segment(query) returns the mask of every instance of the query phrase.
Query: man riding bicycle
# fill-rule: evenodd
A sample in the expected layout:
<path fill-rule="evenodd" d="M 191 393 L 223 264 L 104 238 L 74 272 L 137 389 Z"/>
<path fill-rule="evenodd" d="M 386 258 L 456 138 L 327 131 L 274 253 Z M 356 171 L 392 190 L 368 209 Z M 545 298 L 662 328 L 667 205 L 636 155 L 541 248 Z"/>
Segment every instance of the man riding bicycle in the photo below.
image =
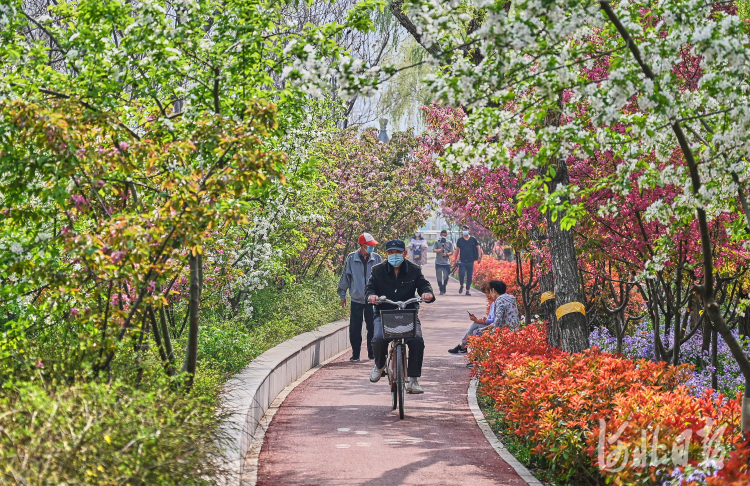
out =
<path fill-rule="evenodd" d="M 375 366 L 371 373 L 370 381 L 374 383 L 380 380 L 386 365 L 386 356 L 388 344 L 391 340 L 384 337 L 383 326 L 379 310 L 396 309 L 394 304 L 380 303 L 379 297 L 384 296 L 392 301 L 403 302 L 420 294 L 425 302 L 435 301 L 431 285 L 424 277 L 420 267 L 406 260 L 407 249 L 403 241 L 395 239 L 386 242 L 386 261 L 374 266 L 365 291 L 368 302 L 377 305 L 374 323 L 373 351 L 375 358 Z M 417 317 L 417 336 L 406 340 L 408 352 L 407 374 L 410 380 L 406 387 L 407 392 L 417 394 L 425 392 L 418 382 L 421 372 L 424 350 L 424 341 L 422 337 L 421 324 Z M 405 307 L 409 309 L 419 308 L 416 302 Z"/>

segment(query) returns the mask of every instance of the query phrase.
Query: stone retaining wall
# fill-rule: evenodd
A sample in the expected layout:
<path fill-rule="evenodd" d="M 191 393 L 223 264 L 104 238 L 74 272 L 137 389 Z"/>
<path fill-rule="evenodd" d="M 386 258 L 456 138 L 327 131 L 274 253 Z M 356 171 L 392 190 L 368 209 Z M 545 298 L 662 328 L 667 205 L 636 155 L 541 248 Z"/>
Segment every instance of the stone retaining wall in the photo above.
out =
<path fill-rule="evenodd" d="M 233 485 L 240 484 L 245 458 L 258 425 L 266 411 L 279 393 L 313 367 L 343 352 L 349 347 L 348 319 L 329 324 L 312 331 L 301 334 L 274 347 L 253 360 L 244 370 L 233 377 L 226 384 L 221 403 L 232 413 L 225 430 L 229 438 L 224 446 L 226 459 L 231 467 L 232 474 L 227 483 Z"/>

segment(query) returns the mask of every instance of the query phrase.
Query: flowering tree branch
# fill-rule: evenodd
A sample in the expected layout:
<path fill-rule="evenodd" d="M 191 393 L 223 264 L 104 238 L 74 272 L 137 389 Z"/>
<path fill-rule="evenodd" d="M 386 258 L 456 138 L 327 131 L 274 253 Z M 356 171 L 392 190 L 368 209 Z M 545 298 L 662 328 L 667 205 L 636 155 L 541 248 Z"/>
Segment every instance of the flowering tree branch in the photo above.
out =
<path fill-rule="evenodd" d="M 696 209 L 700 232 L 703 261 L 703 285 L 696 285 L 696 290 L 703 296 L 704 306 L 711 321 L 727 344 L 739 366 L 746 381 L 750 385 L 750 360 L 726 324 L 721 313 L 721 309 L 716 301 L 715 289 L 713 255 L 708 220 L 705 209 L 699 205 Z M 655 74 L 642 58 L 640 50 L 628 31 L 612 8 L 609 1 L 601 0 L 600 5 L 608 18 L 614 25 L 644 74 L 651 82 L 656 80 Z M 692 191 L 697 197 L 700 193 L 701 181 L 697 164 L 689 142 L 679 122 L 673 122 L 672 127 L 688 167 Z M 750 397 L 750 390 L 747 386 L 744 395 Z"/>

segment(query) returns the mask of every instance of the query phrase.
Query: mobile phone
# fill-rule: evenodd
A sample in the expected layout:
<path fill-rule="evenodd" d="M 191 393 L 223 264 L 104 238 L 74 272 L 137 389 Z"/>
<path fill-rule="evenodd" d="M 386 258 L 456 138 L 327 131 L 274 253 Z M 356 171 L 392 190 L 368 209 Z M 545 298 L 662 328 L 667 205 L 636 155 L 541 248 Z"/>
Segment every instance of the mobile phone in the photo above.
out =
<path fill-rule="evenodd" d="M 473 317 L 473 314 L 471 312 L 467 311 L 468 315 L 471 317 Z"/>

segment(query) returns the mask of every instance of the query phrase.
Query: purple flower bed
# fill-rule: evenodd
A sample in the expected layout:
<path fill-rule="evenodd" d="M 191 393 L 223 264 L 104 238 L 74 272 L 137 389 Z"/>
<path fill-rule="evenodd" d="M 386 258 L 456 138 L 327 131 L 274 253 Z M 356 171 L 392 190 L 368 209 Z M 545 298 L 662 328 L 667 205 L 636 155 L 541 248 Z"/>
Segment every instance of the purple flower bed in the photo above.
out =
<path fill-rule="evenodd" d="M 700 331 L 682 346 L 680 354 L 680 362 L 694 364 L 695 368 L 693 375 L 688 384 L 695 395 L 700 395 L 707 389 L 711 389 L 711 375 L 713 368 L 711 364 L 711 353 L 701 350 L 702 340 L 702 335 Z M 736 396 L 738 391 L 744 390 L 744 379 L 726 343 L 719 336 L 718 345 L 718 364 L 717 376 L 718 392 L 732 397 Z M 654 359 L 654 349 L 653 332 L 650 327 L 650 323 L 644 320 L 638 323 L 630 335 L 625 336 L 623 343 L 623 354 L 629 358 L 638 359 Z M 617 340 L 605 327 L 594 329 L 590 336 L 590 342 L 592 346 L 597 346 L 604 351 L 615 353 L 617 348 Z M 746 340 L 740 338 L 737 331 L 732 332 L 742 344 L 746 352 L 750 352 L 750 346 Z M 665 347 L 671 346 L 665 342 Z"/>

